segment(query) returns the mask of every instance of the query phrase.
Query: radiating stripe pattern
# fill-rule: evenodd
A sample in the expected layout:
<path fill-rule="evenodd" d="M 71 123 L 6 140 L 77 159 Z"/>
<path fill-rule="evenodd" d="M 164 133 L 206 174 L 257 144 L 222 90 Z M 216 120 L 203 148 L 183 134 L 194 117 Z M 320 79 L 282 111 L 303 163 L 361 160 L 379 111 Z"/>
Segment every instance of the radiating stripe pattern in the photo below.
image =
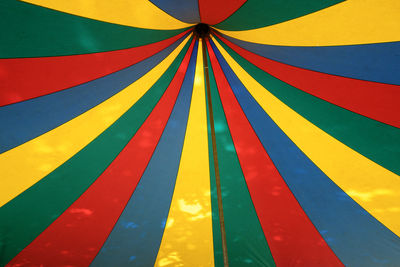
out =
<path fill-rule="evenodd" d="M 0 25 L 2 34 L 0 45 L 0 266 L 307 266 L 400 266 L 400 19 L 399 1 L 337 0 L 274 1 L 270 0 L 169 0 L 106 1 L 4 0 L 0 2 Z M 205 35 L 196 31 L 195 23 L 210 24 L 210 32 Z"/>

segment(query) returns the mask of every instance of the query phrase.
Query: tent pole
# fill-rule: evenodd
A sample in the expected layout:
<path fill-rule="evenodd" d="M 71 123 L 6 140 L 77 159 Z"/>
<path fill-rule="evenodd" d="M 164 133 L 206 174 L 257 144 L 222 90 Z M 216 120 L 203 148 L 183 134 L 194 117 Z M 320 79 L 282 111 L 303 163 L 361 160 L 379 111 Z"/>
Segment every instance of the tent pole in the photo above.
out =
<path fill-rule="evenodd" d="M 227 250 L 226 235 L 224 219 L 222 199 L 220 178 L 218 161 L 215 132 L 214 123 L 212 103 L 211 97 L 209 75 L 209 70 L 206 53 L 207 52 L 206 45 L 207 37 L 201 37 L 203 54 L 203 59 L 204 71 L 206 83 L 205 82 L 208 100 L 208 105 L 210 120 L 211 133 L 214 165 L 214 169 L 215 173 L 218 204 L 218 211 L 220 223 L 220 228 L 221 234 L 223 255 L 224 267 L 229 267 Z"/>

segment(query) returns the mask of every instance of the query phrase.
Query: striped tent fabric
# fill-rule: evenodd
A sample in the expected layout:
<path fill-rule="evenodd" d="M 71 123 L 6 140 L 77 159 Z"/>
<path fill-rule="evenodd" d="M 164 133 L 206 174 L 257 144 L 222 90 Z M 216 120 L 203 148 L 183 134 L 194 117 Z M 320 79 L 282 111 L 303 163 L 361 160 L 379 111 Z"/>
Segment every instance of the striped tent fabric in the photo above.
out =
<path fill-rule="evenodd" d="M 395 0 L 74 0 L 0 0 L 0 266 L 101 266 L 239 266 L 323 266 L 400 266 L 400 1 Z"/>

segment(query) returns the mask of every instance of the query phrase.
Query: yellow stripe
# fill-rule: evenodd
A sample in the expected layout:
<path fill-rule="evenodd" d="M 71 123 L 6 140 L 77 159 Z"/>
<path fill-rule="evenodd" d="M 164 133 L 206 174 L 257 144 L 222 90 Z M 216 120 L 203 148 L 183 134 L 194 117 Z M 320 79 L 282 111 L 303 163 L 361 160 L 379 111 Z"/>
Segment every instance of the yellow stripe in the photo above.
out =
<path fill-rule="evenodd" d="M 400 0 L 385 0 L 381 1 L 371 0 L 349 0 L 341 3 L 311 14 L 292 20 L 271 26 L 262 28 L 244 31 L 219 31 L 225 34 L 238 39 L 250 42 L 275 45 L 300 46 L 327 46 L 346 45 L 400 41 Z"/>
<path fill-rule="evenodd" d="M 138 80 L 117 94 L 102 103 L 79 116 L 60 126 L 44 134 L 0 155 L 0 207 L 34 184 L 54 170 L 83 148 L 105 130 L 143 96 L 147 91 L 161 76 L 171 64 L 190 37 L 189 35 L 171 54 L 158 65 Z"/>
<path fill-rule="evenodd" d="M 174 18 L 153 4 L 148 0 L 66 0 L 24 0 L 22 1 L 37 5 L 80 16 L 103 21 L 113 23 L 140 28 L 157 29 L 163 30 L 184 28 L 190 26 L 191 24 L 185 23 Z"/>
<path fill-rule="evenodd" d="M 202 45 L 200 40 L 197 56 L 196 70 L 191 104 L 181 159 L 174 192 L 167 222 L 163 237 L 155 265 L 156 266 L 196 266 L 214 266 L 211 209 L 210 186 L 208 151 L 207 128 L 206 107 L 202 53 Z"/>
<path fill-rule="evenodd" d="M 260 105 L 274 121 L 297 146 L 335 183 L 373 216 L 396 234 L 400 236 L 400 177 L 377 164 L 358 153 L 332 137 L 311 123 L 291 109 L 270 93 L 263 87 L 252 77 L 236 62 L 232 58 L 213 37 L 214 42 L 238 77 Z"/>

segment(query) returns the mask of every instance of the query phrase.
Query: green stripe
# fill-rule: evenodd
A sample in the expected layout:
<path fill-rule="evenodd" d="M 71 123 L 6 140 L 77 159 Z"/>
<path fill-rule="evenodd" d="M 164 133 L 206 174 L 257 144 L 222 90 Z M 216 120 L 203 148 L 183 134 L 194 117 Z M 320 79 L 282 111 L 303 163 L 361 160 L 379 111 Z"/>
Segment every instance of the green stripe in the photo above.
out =
<path fill-rule="evenodd" d="M 187 29 L 171 30 L 153 30 L 137 28 L 98 21 L 77 16 L 18 1 L 14 0 L 0 0 L 0 29 L 1 33 L 0 52 L 0 58 L 33 57 L 71 55 L 108 51 L 140 46 L 163 40 L 176 35 Z"/>
<path fill-rule="evenodd" d="M 214 26 L 217 28 L 225 30 L 245 30 L 258 28 L 275 24 L 296 18 L 322 9 L 344 1 L 345 0 L 287 0 L 283 1 L 271 0 L 247 0 L 239 10 L 234 13 L 224 21 Z"/>
<path fill-rule="evenodd" d="M 98 137 L 82 150 L 65 163 L 0 209 L 0 267 L 8 262 L 42 232 L 74 202 L 101 174 L 117 156 L 138 130 L 159 100 L 174 76 L 191 42 L 188 42 L 169 68 L 144 96 L 120 118 Z"/>
<path fill-rule="evenodd" d="M 249 193 L 236 153 L 218 93 L 215 78 L 209 61 L 210 70 L 209 68 L 210 85 L 214 115 L 215 129 L 221 184 L 223 206 L 227 243 L 229 266 L 275 266 L 274 262 Z"/>
<path fill-rule="evenodd" d="M 306 119 L 341 142 L 373 161 L 396 174 L 400 175 L 400 129 L 374 120 L 350 111 L 330 103 L 296 88 L 270 75 L 243 58 L 221 41 L 218 41 L 234 59 L 254 78 L 264 87 L 275 96 Z"/>
<path fill-rule="evenodd" d="M 214 165 L 212 140 L 211 132 L 210 117 L 209 110 L 207 107 L 207 114 L 208 136 L 208 149 L 209 153 L 210 175 L 211 202 L 212 212 L 213 239 L 214 251 L 214 263 L 216 267 L 224 267 L 222 244 L 220 222 L 219 216 L 218 199 L 216 185 L 215 167 Z M 208 108 L 209 100 L 207 94 L 206 95 L 206 103 Z M 211 66 L 208 57 L 207 53 L 207 58 L 209 66 Z M 210 79 L 211 84 L 211 73 L 209 73 Z"/>

